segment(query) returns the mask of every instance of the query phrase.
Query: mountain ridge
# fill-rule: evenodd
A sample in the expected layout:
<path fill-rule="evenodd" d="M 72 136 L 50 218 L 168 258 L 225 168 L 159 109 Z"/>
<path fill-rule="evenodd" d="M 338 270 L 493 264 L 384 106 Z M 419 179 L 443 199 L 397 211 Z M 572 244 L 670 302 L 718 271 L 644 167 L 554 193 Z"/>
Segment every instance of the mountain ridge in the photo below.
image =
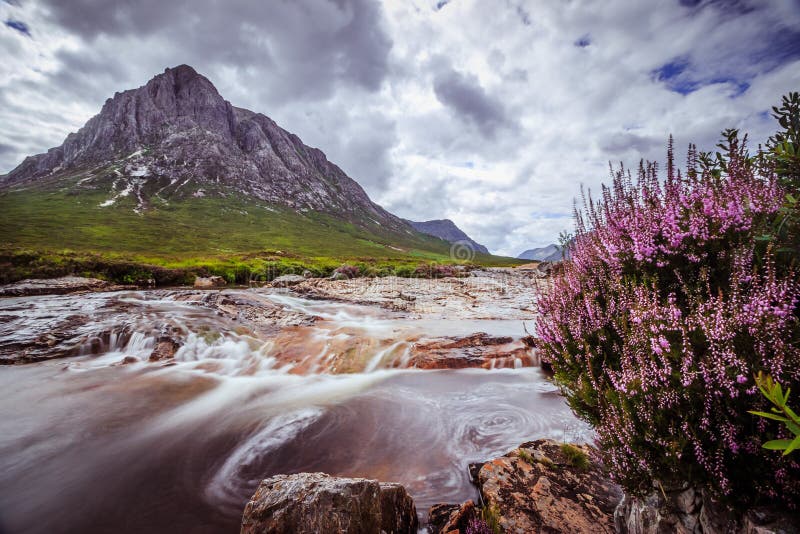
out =
<path fill-rule="evenodd" d="M 562 248 L 555 244 L 547 245 L 549 246 L 530 249 L 523 252 L 516 257 L 519 259 L 537 261 L 550 261 L 548 262 L 560 261 L 563 257 Z"/>
<path fill-rule="evenodd" d="M 489 250 L 485 246 L 480 244 L 475 241 L 464 232 L 450 219 L 437 219 L 426 221 L 414 221 L 406 220 L 413 228 L 419 232 L 443 239 L 451 243 L 462 242 L 466 242 L 472 247 L 475 252 L 480 252 L 486 254 L 490 254 Z"/>

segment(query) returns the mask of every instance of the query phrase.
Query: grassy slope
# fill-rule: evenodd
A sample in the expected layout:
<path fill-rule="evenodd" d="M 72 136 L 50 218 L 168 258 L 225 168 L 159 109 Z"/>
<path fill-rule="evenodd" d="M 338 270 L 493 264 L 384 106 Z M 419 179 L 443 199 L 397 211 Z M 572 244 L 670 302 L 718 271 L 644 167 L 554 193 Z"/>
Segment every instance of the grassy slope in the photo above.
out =
<path fill-rule="evenodd" d="M 36 188 L 0 192 L 0 279 L 7 281 L 29 276 L 59 275 L 68 272 L 99 275 L 124 282 L 154 276 L 161 282 L 178 282 L 191 279 L 195 274 L 216 273 L 241 282 L 249 278 L 271 278 L 282 273 L 302 271 L 305 267 L 324 275 L 342 263 L 363 263 L 362 270 L 383 275 L 394 269 L 408 270 L 425 261 L 449 262 L 450 243 L 421 234 L 405 235 L 389 233 L 376 224 L 359 226 L 321 213 L 299 214 L 286 208 L 266 205 L 222 191 L 200 198 L 187 194 L 182 200 L 166 202 L 153 195 L 151 208 L 140 214 L 134 212 L 136 202 L 133 196 L 123 197 L 110 207 L 98 207 L 111 196 L 108 187 L 82 188 L 80 194 L 75 194 L 77 177 L 69 180 L 42 184 Z M 474 261 L 486 265 L 510 265 L 520 261 L 479 254 Z M 149 266 L 154 266 L 177 271 L 173 277 Z"/>

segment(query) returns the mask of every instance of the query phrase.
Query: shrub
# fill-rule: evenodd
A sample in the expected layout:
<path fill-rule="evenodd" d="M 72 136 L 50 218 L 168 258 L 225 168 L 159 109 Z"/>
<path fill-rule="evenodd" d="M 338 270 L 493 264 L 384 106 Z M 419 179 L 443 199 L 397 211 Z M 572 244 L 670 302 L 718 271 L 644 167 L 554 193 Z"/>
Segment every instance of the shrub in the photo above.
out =
<path fill-rule="evenodd" d="M 763 496 L 791 501 L 800 495 L 800 466 L 788 456 L 772 455 L 760 448 L 768 425 L 746 411 L 767 407 L 751 377 L 762 370 L 786 386 L 800 386 L 797 309 L 800 288 L 793 272 L 774 263 L 768 244 L 755 238 L 763 228 L 772 223 L 785 195 L 769 167 L 754 165 L 734 132 L 730 137 L 722 170 L 697 170 L 698 153 L 690 146 L 686 177 L 675 171 L 670 141 L 666 180 L 660 182 L 656 164 L 641 165 L 636 182 L 623 168 L 613 174 L 613 186 L 602 189 L 602 201 L 587 200 L 583 211 L 576 211 L 576 236 L 571 248 L 572 257 L 539 300 L 540 314 L 537 325 L 541 357 L 553 367 L 555 378 L 575 412 L 596 427 L 601 451 L 614 476 L 632 493 L 650 490 L 655 480 L 666 483 L 688 481 L 707 484 L 736 501 L 749 502 Z M 774 426 L 775 437 L 788 437 L 784 430 Z"/>

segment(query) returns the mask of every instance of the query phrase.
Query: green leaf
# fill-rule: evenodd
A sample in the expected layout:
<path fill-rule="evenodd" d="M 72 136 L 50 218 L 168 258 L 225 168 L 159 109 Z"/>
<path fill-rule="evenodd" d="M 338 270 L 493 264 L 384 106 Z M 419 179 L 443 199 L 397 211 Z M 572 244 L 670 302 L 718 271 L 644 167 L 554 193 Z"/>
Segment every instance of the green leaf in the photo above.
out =
<path fill-rule="evenodd" d="M 770 413 L 757 411 L 749 411 L 749 413 L 765 418 L 783 422 L 791 422 L 788 418 Z"/>
<path fill-rule="evenodd" d="M 783 454 L 784 456 L 790 453 L 799 447 L 800 447 L 800 436 L 798 436 L 793 440 L 792 440 L 788 447 L 784 450 Z"/>
<path fill-rule="evenodd" d="M 781 439 L 779 440 L 772 440 L 767 442 L 762 445 L 762 449 L 763 448 L 771 450 L 784 450 L 789 447 L 792 442 L 787 439 Z"/>
<path fill-rule="evenodd" d="M 793 422 L 789 421 L 788 421 L 784 423 L 786 424 L 786 425 L 796 436 L 800 436 L 800 426 L 799 426 Z"/>

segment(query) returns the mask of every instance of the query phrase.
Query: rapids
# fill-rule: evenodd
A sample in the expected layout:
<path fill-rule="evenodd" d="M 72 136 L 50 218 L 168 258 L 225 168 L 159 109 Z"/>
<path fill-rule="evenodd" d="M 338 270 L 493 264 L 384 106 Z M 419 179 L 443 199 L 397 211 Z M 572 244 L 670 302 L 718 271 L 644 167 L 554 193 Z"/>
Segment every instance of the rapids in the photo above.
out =
<path fill-rule="evenodd" d="M 315 471 L 401 482 L 408 488 L 423 519 L 430 504 L 477 498 L 468 476 L 467 464 L 502 454 L 525 440 L 545 437 L 579 441 L 592 439 L 588 428 L 576 420 L 557 391 L 538 368 L 421 371 L 404 367 L 412 343 L 427 336 L 458 336 L 477 332 L 518 337 L 524 335 L 521 321 L 415 318 L 373 307 L 305 299 L 275 290 L 236 290 L 229 293 L 284 310 L 295 321 L 266 328 L 243 327 L 240 321 L 186 298 L 190 291 L 174 290 L 0 299 L 0 343 L 10 346 L 47 333 L 64 317 L 89 317 L 56 340 L 69 348 L 69 357 L 0 367 L 0 532 L 237 532 L 244 506 L 260 480 L 270 474 Z M 170 363 L 146 361 L 158 339 L 158 325 L 166 324 L 184 334 L 185 341 Z M 329 373 L 325 363 L 336 351 L 356 354 L 358 372 Z M 280 359 L 281 352 L 303 355 L 300 365 Z M 126 355 L 138 359 L 133 364 L 120 364 Z M 314 317 L 311 323 L 296 318 Z"/>

